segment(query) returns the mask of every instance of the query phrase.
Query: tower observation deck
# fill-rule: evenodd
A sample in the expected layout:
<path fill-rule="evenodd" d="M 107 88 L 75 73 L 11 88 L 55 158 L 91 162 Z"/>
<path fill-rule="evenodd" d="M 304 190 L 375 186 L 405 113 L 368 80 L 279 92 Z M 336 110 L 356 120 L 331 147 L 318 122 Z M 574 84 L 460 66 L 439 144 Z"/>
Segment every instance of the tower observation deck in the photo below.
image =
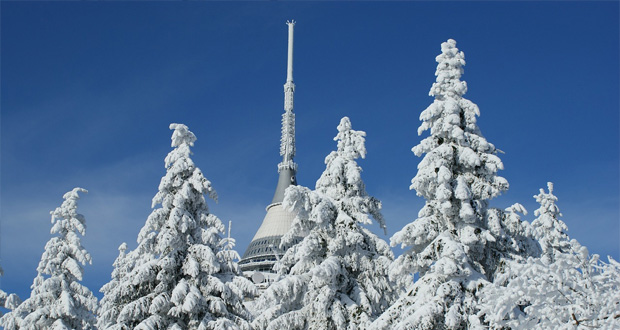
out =
<path fill-rule="evenodd" d="M 288 21 L 288 45 L 287 78 L 284 87 L 284 111 L 282 118 L 280 153 L 282 160 L 278 165 L 279 178 L 272 201 L 266 208 L 267 212 L 261 225 L 252 240 L 239 263 L 241 270 L 248 275 L 252 276 L 255 282 L 260 282 L 268 279 L 268 274 L 273 272 L 272 268 L 278 259 L 285 252 L 286 248 L 280 249 L 281 237 L 286 234 L 291 227 L 294 216 L 283 208 L 282 204 L 286 188 L 297 183 L 296 179 L 297 165 L 293 160 L 295 153 L 295 126 L 294 99 L 295 85 L 293 81 L 293 42 L 295 21 Z M 255 277 L 250 273 L 261 273 Z"/>

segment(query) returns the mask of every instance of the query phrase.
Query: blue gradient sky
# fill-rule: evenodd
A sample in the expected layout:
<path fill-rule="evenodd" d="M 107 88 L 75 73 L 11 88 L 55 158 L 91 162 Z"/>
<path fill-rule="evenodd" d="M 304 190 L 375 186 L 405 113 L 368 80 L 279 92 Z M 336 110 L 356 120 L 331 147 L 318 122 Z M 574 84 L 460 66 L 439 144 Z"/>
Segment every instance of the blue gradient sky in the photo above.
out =
<path fill-rule="evenodd" d="M 441 42 L 453 37 L 466 55 L 465 79 L 470 87 L 466 97 L 480 106 L 479 126 L 487 139 L 501 149 L 510 191 L 490 203 L 503 208 L 519 201 L 531 212 L 524 219 L 533 221 L 537 191 L 552 180 L 571 236 L 589 247 L 590 251 L 619 259 L 619 2 L 234 2 L 1 2 L 1 175 L 0 192 L 2 289 L 27 297 L 43 247 L 50 237 L 49 211 L 60 205 L 64 193 L 78 185 L 91 191 L 81 201 L 79 210 L 87 219 L 87 233 L 81 242 L 93 255 L 93 265 L 86 267 L 84 282 L 95 294 L 109 279 L 118 246 L 124 241 L 134 248 L 137 235 L 150 211 L 151 200 L 165 171 L 164 158 L 170 150 L 170 122 L 186 123 L 197 136 L 194 159 L 219 193 L 219 203 L 209 202 L 212 211 L 226 223 L 231 219 L 238 250 L 242 254 L 261 222 L 276 185 L 283 93 L 286 71 L 287 18 L 297 20 L 295 35 L 295 71 L 299 183 L 311 187 L 324 169 L 323 158 L 336 146 L 332 140 L 341 116 L 350 116 L 354 129 L 367 131 L 367 159 L 360 161 L 368 192 L 383 201 L 389 236 L 415 218 L 424 201 L 408 188 L 420 160 L 409 150 L 423 138 L 416 135 L 420 112 L 433 101 L 429 95 Z"/>

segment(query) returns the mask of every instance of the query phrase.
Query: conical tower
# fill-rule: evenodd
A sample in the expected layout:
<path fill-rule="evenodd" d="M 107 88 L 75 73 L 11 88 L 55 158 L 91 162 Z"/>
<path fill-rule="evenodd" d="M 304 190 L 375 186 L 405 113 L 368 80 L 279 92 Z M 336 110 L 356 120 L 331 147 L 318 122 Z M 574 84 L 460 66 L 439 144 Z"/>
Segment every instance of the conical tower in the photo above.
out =
<path fill-rule="evenodd" d="M 282 236 L 287 233 L 291 226 L 294 216 L 282 207 L 284 193 L 287 187 L 297 184 L 296 179 L 297 165 L 293 160 L 295 153 L 295 126 L 294 99 L 295 85 L 293 81 L 293 38 L 295 21 L 287 21 L 288 27 L 288 47 L 287 78 L 284 87 L 284 113 L 282 117 L 282 132 L 280 154 L 283 158 L 278 165 L 279 178 L 271 204 L 266 207 L 266 214 L 262 223 L 239 263 L 241 270 L 252 276 L 255 282 L 270 280 L 266 273 L 271 273 L 273 265 L 284 252 L 279 246 Z M 250 273 L 261 273 L 263 274 L 254 276 Z"/>

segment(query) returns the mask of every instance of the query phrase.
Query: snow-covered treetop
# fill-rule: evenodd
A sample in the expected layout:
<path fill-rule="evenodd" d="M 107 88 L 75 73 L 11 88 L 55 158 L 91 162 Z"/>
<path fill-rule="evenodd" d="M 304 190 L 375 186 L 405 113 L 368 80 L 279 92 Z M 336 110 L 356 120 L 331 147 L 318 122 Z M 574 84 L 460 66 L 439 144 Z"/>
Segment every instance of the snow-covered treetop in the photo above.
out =
<path fill-rule="evenodd" d="M 562 216 L 556 203 L 558 199 L 553 193 L 553 187 L 554 187 L 552 182 L 548 182 L 547 185 L 549 193 L 545 193 L 543 188 L 540 189 L 540 194 L 533 196 L 540 205 L 540 206 L 535 212 L 535 216 L 541 217 L 543 216 L 547 217 L 551 217 L 557 219 Z"/>
<path fill-rule="evenodd" d="M 343 199 L 343 197 L 357 195 L 364 191 L 363 183 L 361 180 L 361 169 L 354 160 L 360 157 L 365 157 L 366 150 L 364 145 L 366 132 L 360 131 L 356 131 L 351 128 L 351 123 L 348 117 L 343 117 L 338 127 L 338 133 L 334 139 L 337 143 L 337 151 L 332 151 L 325 159 L 326 168 L 316 183 L 316 190 L 326 194 L 331 197 L 338 200 Z"/>
<path fill-rule="evenodd" d="M 217 201 L 217 195 L 210 182 L 204 176 L 200 169 L 196 166 L 191 158 L 191 148 L 196 140 L 196 137 L 185 124 L 170 124 L 170 129 L 174 131 L 171 138 L 173 150 L 165 157 L 166 174 L 160 181 L 159 190 L 152 200 L 152 208 L 161 203 L 161 209 L 154 210 L 147 220 L 138 237 L 138 242 L 152 238 L 151 233 L 160 237 L 159 242 L 164 245 L 172 243 L 162 238 L 173 233 L 187 233 L 200 226 L 199 222 L 206 221 L 201 218 L 209 215 L 207 203 L 203 195 L 206 195 Z M 170 216 L 174 223 L 166 226 L 170 212 L 175 212 Z M 223 224 L 217 219 L 218 226 L 223 230 Z"/>
<path fill-rule="evenodd" d="M 457 184 L 452 184 L 459 199 L 491 199 L 509 187 L 505 179 L 496 175 L 497 171 L 503 169 L 503 165 L 496 153 L 495 146 L 483 137 L 477 124 L 476 117 L 480 115 L 479 107 L 469 100 L 462 97 L 467 90 L 467 84 L 460 80 L 465 62 L 463 52 L 458 51 L 455 41 L 451 39 L 441 44 L 442 52 L 437 58 L 436 82 L 432 86 L 429 94 L 436 99 L 419 115 L 422 123 L 418 129 L 418 135 L 429 129 L 431 134 L 411 149 L 416 156 L 427 154 L 418 166 L 419 172 L 412 182 L 411 188 L 427 199 L 444 196 L 449 197 L 447 192 L 438 191 L 439 195 L 435 196 L 435 184 L 444 185 L 455 179 Z M 484 182 L 474 184 L 469 176 L 466 180 L 471 189 L 471 193 L 457 187 L 464 187 L 462 178 L 458 178 L 457 172 L 471 171 Z"/>
<path fill-rule="evenodd" d="M 467 91 L 467 83 L 459 80 L 464 71 L 462 67 L 465 66 L 464 53 L 459 51 L 456 47 L 456 40 L 450 39 L 441 45 L 442 54 L 441 54 L 436 57 L 436 61 L 438 64 L 435 75 L 436 75 L 436 82 L 432 86 L 429 95 L 441 98 L 450 97 L 462 97 Z"/>
<path fill-rule="evenodd" d="M 217 195 L 210 181 L 206 179 L 200 169 L 196 167 L 191 157 L 191 152 L 190 148 L 196 140 L 196 136 L 190 131 L 186 125 L 172 123 L 169 128 L 174 131 L 171 138 L 173 150 L 165 157 L 166 174 L 160 181 L 159 190 L 152 200 L 152 208 L 161 203 L 162 208 L 153 212 L 140 232 L 138 239 L 139 243 L 153 238 L 152 234 L 160 237 L 165 237 L 173 232 L 179 231 L 184 233 L 193 230 L 198 226 L 197 219 L 192 219 L 184 214 L 188 212 L 192 213 L 198 211 L 206 216 L 208 215 L 208 208 L 203 194 L 217 201 Z M 165 225 L 169 214 L 172 210 L 176 210 L 173 218 L 180 220 L 172 226 Z M 160 243 L 165 245 L 171 243 L 166 240 L 159 239 Z M 219 226 L 224 227 L 218 219 Z"/>
<path fill-rule="evenodd" d="M 195 135 L 190 131 L 186 125 L 182 124 L 173 123 L 168 127 L 172 130 L 174 130 L 173 134 L 171 138 L 172 141 L 171 146 L 176 147 L 186 144 L 189 146 L 194 146 L 194 143 L 197 139 Z"/>
<path fill-rule="evenodd" d="M 540 243 L 543 253 L 543 258 L 550 258 L 546 261 L 551 262 L 555 259 L 554 255 L 558 253 L 565 253 L 569 252 L 570 246 L 570 240 L 567 234 L 568 229 L 566 225 L 560 218 L 562 215 L 556 203 L 558 199 L 553 193 L 553 182 L 547 182 L 549 192 L 545 194 L 544 189 L 540 188 L 540 193 L 534 197 L 540 206 L 534 213 L 537 217 L 532 223 L 536 236 Z"/>
<path fill-rule="evenodd" d="M 174 131 L 171 138 L 172 141 L 171 146 L 175 148 L 165 157 L 165 166 L 168 170 L 166 174 L 161 180 L 159 188 L 159 193 L 153 198 L 152 207 L 163 202 L 165 197 L 170 191 L 178 189 L 178 185 L 183 183 L 180 178 L 187 180 L 184 184 L 187 184 L 185 189 L 189 189 L 188 183 L 199 192 L 205 194 L 217 202 L 217 194 L 211 185 L 210 181 L 205 179 L 200 169 L 196 167 L 193 161 L 190 157 L 192 153 L 190 149 L 194 144 L 197 138 L 188 128 L 185 124 L 171 123 L 169 128 Z"/>
<path fill-rule="evenodd" d="M 365 140 L 366 133 L 363 131 L 356 131 L 352 129 L 352 126 L 349 118 L 345 116 L 341 120 L 337 128 L 339 133 L 334 137 L 334 141 L 337 141 L 337 148 L 340 156 L 349 159 L 355 159 L 360 158 L 364 159 L 366 155 Z"/>
<path fill-rule="evenodd" d="M 338 133 L 334 139 L 337 143 L 337 151 L 332 151 L 325 159 L 326 168 L 316 183 L 316 191 L 325 194 L 334 200 L 341 209 L 351 212 L 350 216 L 356 221 L 365 224 L 371 224 L 369 214 L 377 221 L 381 228 L 386 229 L 385 222 L 380 212 L 381 204 L 378 200 L 368 195 L 361 177 L 361 168 L 355 160 L 359 158 L 365 158 L 366 153 L 365 142 L 366 132 L 353 130 L 349 117 L 343 117 L 337 127 Z"/>
<path fill-rule="evenodd" d="M 47 245 L 37 269 L 38 273 L 56 276 L 65 273 L 65 269 L 79 280 L 82 280 L 82 268 L 79 264 L 91 263 L 91 256 L 81 245 L 80 240 L 76 233 L 85 234 L 85 219 L 83 215 L 77 213 L 77 202 L 80 198 L 79 193 L 87 193 L 87 190 L 78 187 L 66 193 L 63 197 L 65 200 L 61 206 L 50 212 L 51 216 L 51 221 L 53 225 L 51 231 L 52 235 L 58 233 L 60 237 L 52 238 Z"/>
<path fill-rule="evenodd" d="M 459 52 L 456 46 L 456 41 L 451 39 L 441 44 L 442 54 L 437 56 L 436 82 L 431 87 L 429 95 L 435 97 L 435 101 L 421 113 L 420 118 L 423 122 L 418 129 L 418 135 L 427 130 L 431 129 L 431 134 L 443 139 L 449 138 L 454 139 L 460 144 L 467 144 L 465 132 L 481 135 L 476 123 L 476 116 L 480 115 L 477 105 L 461 97 L 468 91 L 466 82 L 460 80 L 465 62 L 463 52 Z M 414 153 L 418 156 L 437 145 L 427 138 L 418 146 L 413 149 Z M 485 140 L 479 141 L 468 141 L 478 147 L 482 151 L 494 152 L 494 146 Z"/>
<path fill-rule="evenodd" d="M 69 231 L 77 230 L 80 234 L 84 235 L 85 229 L 85 219 L 83 215 L 77 213 L 77 202 L 80 197 L 78 193 L 87 193 L 88 191 L 82 188 L 77 187 L 63 195 L 64 201 L 61 206 L 50 212 L 51 216 L 51 221 L 53 225 L 51 232 L 53 234 L 58 233 L 63 236 Z"/>

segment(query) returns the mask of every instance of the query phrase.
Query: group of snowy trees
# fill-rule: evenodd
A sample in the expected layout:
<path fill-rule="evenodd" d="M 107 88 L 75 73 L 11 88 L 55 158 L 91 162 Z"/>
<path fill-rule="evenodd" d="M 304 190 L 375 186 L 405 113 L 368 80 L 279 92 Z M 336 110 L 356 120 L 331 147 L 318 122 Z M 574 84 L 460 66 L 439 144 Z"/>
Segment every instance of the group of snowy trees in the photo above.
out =
<path fill-rule="evenodd" d="M 135 250 L 128 252 L 125 242 L 119 248 L 120 253 L 115 262 L 111 281 L 102 287 L 103 298 L 99 303 L 89 289 L 80 284 L 83 272 L 82 266 L 91 262 L 90 254 L 81 246 L 79 235 L 85 234 L 85 218 L 77 212 L 78 193 L 87 191 L 78 187 L 65 194 L 63 204 L 52 213 L 52 234 L 58 234 L 47 243 L 32 286 L 31 296 L 18 306 L 17 298 L 2 292 L 6 308 L 13 309 L 0 319 L 0 325 L 7 329 L 234 329 L 250 329 L 252 317 L 243 300 L 257 296 L 257 288 L 242 275 L 235 260 L 240 258 L 234 249 L 234 239 L 221 237 L 225 227 L 219 218 L 209 213 L 205 196 L 217 199 L 216 194 L 210 183 L 192 161 L 190 148 L 196 139 L 184 124 L 171 124 L 173 149 L 165 159 L 167 173 L 161 180 L 158 192 L 153 199 L 153 211 L 138 235 L 138 245 Z"/>
<path fill-rule="evenodd" d="M 453 39 L 442 44 L 434 83 L 430 92 L 435 101 L 422 112 L 419 135 L 430 129 L 430 134 L 412 149 L 416 156 L 423 156 L 410 188 L 426 200 L 416 219 L 391 236 L 390 244 L 405 250 L 396 260 L 389 245 L 366 227 L 373 219 L 385 230 L 380 201 L 367 194 L 356 159 L 366 157 L 365 132 L 353 130 L 349 118 L 344 117 L 338 126 L 337 149 L 325 157 L 326 168 L 313 189 L 296 185 L 287 189 L 283 205 L 297 217 L 281 244 L 292 245 L 274 267 L 280 278 L 261 294 L 241 273 L 236 262 L 239 258 L 230 236 L 223 237 L 224 227 L 220 219 L 208 211 L 206 196 L 216 200 L 215 190 L 189 157 L 196 137 L 184 124 L 171 124 L 173 149 L 165 159 L 166 173 L 153 200 L 154 209 L 138 235 L 138 246 L 129 252 L 125 243 L 121 244 L 110 282 L 100 289 L 104 295 L 100 303 L 82 283 L 83 265 L 92 261 L 78 238 L 85 233 L 84 217 L 76 212 L 81 187 L 68 192 L 62 205 L 52 213 L 52 234 L 57 234 L 46 245 L 29 298 L 20 303 L 19 299 L 0 290 L 0 302 L 12 311 L 0 318 L 0 325 L 7 329 L 434 329 L 493 329 L 620 328 L 620 264 L 612 259 L 605 263 L 567 235 L 567 227 L 562 220 L 551 183 L 535 197 L 540 206 L 531 224 L 520 217 L 528 212 L 518 203 L 504 210 L 490 207 L 490 200 L 508 189 L 508 181 L 496 174 L 504 167 L 493 144 L 484 138 L 477 124 L 478 106 L 463 97 L 468 87 L 461 79 L 465 62 Z"/>

